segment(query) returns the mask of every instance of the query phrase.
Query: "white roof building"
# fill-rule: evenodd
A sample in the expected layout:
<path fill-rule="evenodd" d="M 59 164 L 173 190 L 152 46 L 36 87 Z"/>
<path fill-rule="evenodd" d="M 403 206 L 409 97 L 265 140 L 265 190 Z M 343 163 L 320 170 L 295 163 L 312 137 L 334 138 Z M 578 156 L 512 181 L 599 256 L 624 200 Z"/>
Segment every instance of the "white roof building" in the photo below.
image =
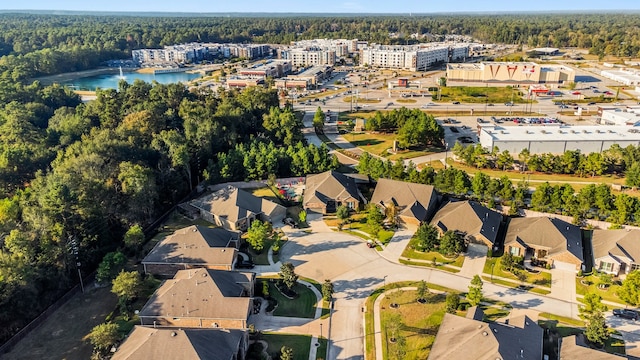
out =
<path fill-rule="evenodd" d="M 507 127 L 485 126 L 480 129 L 480 142 L 483 147 L 490 149 L 497 146 L 500 151 L 507 150 L 512 154 L 518 154 L 524 149 L 528 149 L 533 154 L 549 153 L 561 154 L 568 150 L 579 150 L 583 153 L 601 152 L 608 149 L 614 144 L 619 144 L 622 148 L 629 145 L 640 146 L 640 128 L 629 126 L 550 126 L 531 125 L 533 126 L 511 126 Z"/>
<path fill-rule="evenodd" d="M 616 110 L 603 110 L 602 113 L 600 123 L 606 125 L 634 125 L 640 121 L 640 113 L 636 113 L 632 111 L 623 111 L 618 109 Z"/>
<path fill-rule="evenodd" d="M 610 79 L 621 83 L 628 86 L 635 85 L 640 85 L 640 71 L 632 69 L 627 69 L 623 70 L 604 70 L 601 72 L 601 76 L 605 77 Z"/>

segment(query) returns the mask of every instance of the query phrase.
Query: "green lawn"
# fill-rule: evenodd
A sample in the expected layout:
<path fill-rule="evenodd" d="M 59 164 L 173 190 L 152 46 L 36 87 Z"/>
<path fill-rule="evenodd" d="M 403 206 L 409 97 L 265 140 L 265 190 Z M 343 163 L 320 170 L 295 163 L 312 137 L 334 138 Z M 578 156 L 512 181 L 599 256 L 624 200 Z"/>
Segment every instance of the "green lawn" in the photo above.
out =
<path fill-rule="evenodd" d="M 330 303 L 324 300 L 322 302 L 322 311 L 321 318 L 327 318 L 330 313 Z M 306 281 L 310 283 L 321 293 L 322 293 L 322 285 L 318 282 L 312 279 L 303 277 L 299 279 Z"/>
<path fill-rule="evenodd" d="M 273 282 L 269 282 L 269 291 L 270 295 L 277 303 L 277 307 L 273 314 L 276 316 L 299 317 L 304 318 L 314 318 L 316 309 L 317 300 L 313 291 L 301 284 L 296 284 L 293 289 L 298 295 L 298 297 L 294 299 L 289 299 L 282 295 Z M 262 282 L 269 280 L 265 278 L 260 278 L 257 282 L 257 289 L 262 290 Z"/>
<path fill-rule="evenodd" d="M 385 245 L 390 241 L 394 234 L 394 232 L 390 230 L 382 230 L 378 232 L 377 236 L 375 236 L 373 231 L 370 226 L 366 222 L 366 214 L 362 213 L 357 213 L 351 215 L 342 229 L 343 231 L 366 240 L 378 238 L 376 239 Z M 338 227 L 340 220 L 333 216 L 328 216 L 323 219 L 326 224 L 331 227 Z M 352 230 L 358 230 L 366 233 L 367 235 Z"/>
<path fill-rule="evenodd" d="M 460 272 L 460 268 L 454 268 L 452 267 L 439 265 L 435 266 L 430 262 L 423 262 L 406 260 L 402 258 L 398 260 L 401 264 L 413 266 L 429 267 L 438 269 L 444 271 L 450 272 L 452 273 L 456 273 Z"/>
<path fill-rule="evenodd" d="M 413 237 L 403 252 L 401 256 L 402 258 L 406 258 L 407 261 L 411 261 L 412 259 L 423 260 L 427 261 L 432 262 L 435 256 L 437 262 L 454 266 L 458 267 L 462 267 L 464 260 L 464 256 L 460 255 L 454 258 L 446 257 L 439 253 L 434 251 L 428 252 L 422 252 L 414 249 L 417 247 L 416 239 Z"/>
<path fill-rule="evenodd" d="M 429 294 L 425 304 L 417 303 L 415 291 L 399 291 L 387 295 L 381 302 L 381 310 L 383 358 L 390 360 L 418 360 L 427 358 L 436 335 L 445 313 L 445 294 Z M 397 313 L 402 320 L 400 334 L 406 338 L 406 355 L 400 359 L 395 354 L 397 343 L 390 342 L 391 335 L 388 331 L 388 324 Z M 400 306 L 396 309 L 390 307 L 390 303 L 396 303 Z"/>
<path fill-rule="evenodd" d="M 515 275 L 507 271 L 502 269 L 501 262 L 501 258 L 487 258 L 483 271 L 486 274 L 493 274 L 494 277 L 501 277 L 514 280 L 518 285 L 519 281 Z M 551 287 L 551 273 L 542 271 L 536 274 L 532 273 L 522 270 L 527 276 L 525 283 L 546 287 Z"/>
<path fill-rule="evenodd" d="M 360 104 L 367 103 L 379 103 L 382 101 L 379 99 L 358 97 L 356 101 Z M 343 100 L 344 102 L 349 103 L 351 102 L 353 97 L 351 96 L 347 96 L 343 98 Z"/>
<path fill-rule="evenodd" d="M 507 281 L 495 278 L 492 280 L 490 276 L 483 275 L 482 278 L 485 281 L 504 286 L 515 288 L 521 287 L 522 285 L 520 282 Z M 524 285 L 526 287 L 526 291 L 543 295 L 551 294 L 551 291 L 543 288 L 538 288 L 531 286 Z"/>
<path fill-rule="evenodd" d="M 588 293 L 595 293 L 601 296 L 603 300 L 605 300 L 621 304 L 624 304 L 624 301 L 620 300 L 616 294 L 621 285 L 614 284 L 610 285 L 607 289 L 602 289 L 598 287 L 599 278 L 594 275 L 589 275 L 582 278 L 576 277 L 576 293 L 580 295 L 585 295 Z M 585 281 L 590 283 L 590 285 L 586 285 L 581 282 Z"/>
<path fill-rule="evenodd" d="M 316 134 L 321 141 L 329 148 L 335 150 L 341 149 L 340 148 L 340 147 L 331 141 L 325 134 L 317 133 Z"/>
<path fill-rule="evenodd" d="M 267 199 L 278 204 L 282 205 L 281 199 L 274 193 L 274 189 L 269 186 L 264 186 L 266 187 L 263 187 L 251 190 L 251 192 L 254 196 Z"/>
<path fill-rule="evenodd" d="M 490 103 L 504 103 L 512 101 L 515 103 L 527 103 L 526 98 L 522 98 L 522 94 L 518 89 L 514 89 L 510 87 L 477 87 L 455 86 L 441 88 L 440 100 L 434 93 L 434 102 L 449 102 L 458 101 L 466 103 L 477 103 L 481 104 Z"/>
<path fill-rule="evenodd" d="M 393 141 L 397 139 L 397 134 L 367 133 L 352 133 L 344 136 L 345 139 L 349 141 L 355 146 L 375 155 L 383 156 L 393 161 L 400 159 L 409 159 L 434 153 L 442 150 L 443 149 L 429 147 L 422 149 L 403 149 L 394 154 L 389 153 L 387 150 L 393 148 Z"/>
<path fill-rule="evenodd" d="M 309 356 L 309 352 L 311 344 L 311 336 L 305 335 L 295 335 L 276 333 L 264 333 L 260 335 L 260 339 L 266 341 L 268 344 L 267 351 L 272 358 L 277 359 L 281 348 L 285 346 L 292 348 L 295 360 L 307 360 Z"/>

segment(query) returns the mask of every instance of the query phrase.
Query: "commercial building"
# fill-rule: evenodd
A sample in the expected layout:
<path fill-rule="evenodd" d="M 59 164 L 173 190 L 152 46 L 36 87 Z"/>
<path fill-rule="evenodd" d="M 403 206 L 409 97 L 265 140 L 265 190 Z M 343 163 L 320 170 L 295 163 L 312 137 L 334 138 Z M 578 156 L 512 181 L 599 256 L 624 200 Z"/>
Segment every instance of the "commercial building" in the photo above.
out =
<path fill-rule="evenodd" d="M 607 110 L 602 110 L 600 116 L 600 124 L 611 125 L 634 125 L 640 122 L 640 113 L 636 113 L 631 111 L 624 111 L 620 109 L 611 109 Z"/>
<path fill-rule="evenodd" d="M 434 44 L 426 44 L 406 46 L 374 45 L 365 48 L 360 51 L 360 61 L 361 65 L 367 65 L 375 67 L 401 69 L 405 69 L 413 71 L 424 71 L 437 64 L 455 61 L 464 61 L 469 55 L 468 45 L 462 44 L 432 43 Z"/>
<path fill-rule="evenodd" d="M 528 149 L 531 154 L 551 153 L 556 154 L 561 154 L 568 150 L 579 150 L 584 153 L 601 152 L 610 148 L 614 143 L 624 147 L 629 145 L 640 146 L 640 129 L 629 126 L 600 126 L 592 125 L 590 126 L 516 126 L 505 127 L 491 126 L 481 127 L 479 136 L 481 145 L 489 150 L 496 146 L 502 151 L 507 150 L 513 154 L 518 154 L 524 149 Z"/>
<path fill-rule="evenodd" d="M 268 77 L 277 78 L 285 76 L 291 73 L 292 67 L 292 63 L 287 60 L 270 60 L 263 63 L 247 68 L 241 69 L 238 73 L 243 76 L 257 77 L 264 78 Z"/>
<path fill-rule="evenodd" d="M 322 65 L 320 66 L 314 66 L 306 69 L 296 74 L 289 75 L 285 78 L 276 80 L 275 83 L 276 88 L 298 88 L 305 89 L 314 88 L 325 79 L 330 78 L 332 74 L 333 67 L 326 65 Z"/>
<path fill-rule="evenodd" d="M 640 70 L 634 69 L 623 69 L 617 70 L 603 70 L 600 74 L 604 77 L 621 83 L 628 86 L 636 85 L 640 85 Z"/>
<path fill-rule="evenodd" d="M 481 63 L 463 64 L 448 64 L 446 72 L 447 79 L 451 81 L 497 83 L 517 84 L 522 83 L 527 84 L 538 83 L 561 84 L 575 81 L 575 71 L 567 66 L 559 65 L 542 65 L 532 62 L 479 62 Z"/>

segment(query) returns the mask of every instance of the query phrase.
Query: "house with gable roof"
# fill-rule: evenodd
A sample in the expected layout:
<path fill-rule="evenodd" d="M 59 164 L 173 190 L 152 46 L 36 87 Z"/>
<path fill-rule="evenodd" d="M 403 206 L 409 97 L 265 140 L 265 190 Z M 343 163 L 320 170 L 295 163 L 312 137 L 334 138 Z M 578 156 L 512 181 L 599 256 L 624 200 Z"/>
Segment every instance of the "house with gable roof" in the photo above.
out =
<path fill-rule="evenodd" d="M 166 280 L 154 293 L 138 314 L 142 325 L 148 325 L 156 327 L 205 328 L 247 329 L 247 322 L 252 309 L 252 300 L 255 278 L 255 273 L 206 269 L 201 269 L 181 270 L 177 272 L 173 279 Z"/>
<path fill-rule="evenodd" d="M 433 186 L 381 178 L 377 182 L 371 201 L 374 204 L 384 210 L 392 204 L 397 208 L 398 218 L 403 222 L 408 224 L 419 225 L 430 218 L 435 210 L 439 201 L 439 197 Z"/>
<path fill-rule="evenodd" d="M 594 268 L 601 272 L 623 277 L 630 272 L 636 270 L 640 270 L 640 230 L 634 229 L 623 229 L 619 230 L 593 230 L 592 242 L 594 262 Z"/>
<path fill-rule="evenodd" d="M 470 242 L 483 244 L 494 250 L 499 246 L 498 235 L 503 222 L 503 216 L 499 213 L 491 209 L 485 207 L 478 202 L 470 201 L 459 201 L 448 203 L 439 209 L 431 221 L 431 224 L 436 227 L 441 235 L 450 230 L 461 234 Z"/>
<path fill-rule="evenodd" d="M 365 199 L 358 188 L 355 179 L 333 170 L 317 174 L 306 176 L 303 204 L 303 209 L 319 212 L 323 214 L 334 213 L 339 206 L 343 205 L 350 209 L 358 210 L 361 205 L 367 203 Z"/>

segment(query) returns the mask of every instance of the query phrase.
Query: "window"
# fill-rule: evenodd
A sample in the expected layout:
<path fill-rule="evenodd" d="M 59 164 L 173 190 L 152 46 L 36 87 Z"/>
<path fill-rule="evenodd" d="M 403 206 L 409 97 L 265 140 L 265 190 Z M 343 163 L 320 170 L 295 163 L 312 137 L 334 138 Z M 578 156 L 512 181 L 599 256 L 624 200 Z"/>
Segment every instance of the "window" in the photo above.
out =
<path fill-rule="evenodd" d="M 355 203 L 353 202 L 347 202 L 347 208 L 352 209 L 356 208 L 355 207 Z"/>
<path fill-rule="evenodd" d="M 636 264 L 634 263 L 632 264 L 631 265 L 631 271 L 635 271 L 640 270 L 640 264 Z"/>
<path fill-rule="evenodd" d="M 510 251 L 511 255 L 515 256 L 519 256 L 520 254 L 520 248 L 514 247 L 510 247 Z"/>
<path fill-rule="evenodd" d="M 601 262 L 600 265 L 599 270 L 602 271 L 609 272 L 613 272 L 613 263 Z"/>

